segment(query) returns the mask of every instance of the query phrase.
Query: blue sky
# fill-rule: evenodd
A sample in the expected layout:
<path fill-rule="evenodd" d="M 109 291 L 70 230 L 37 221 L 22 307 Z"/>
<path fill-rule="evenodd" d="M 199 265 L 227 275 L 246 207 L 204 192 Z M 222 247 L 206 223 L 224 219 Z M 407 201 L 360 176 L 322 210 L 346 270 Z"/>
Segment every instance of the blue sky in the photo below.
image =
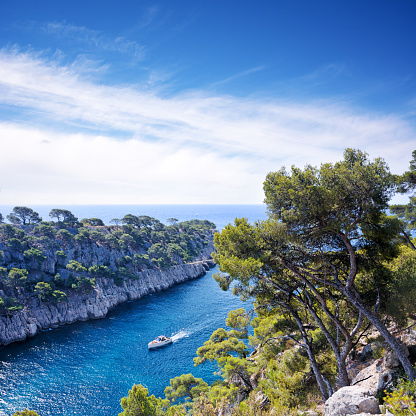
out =
<path fill-rule="evenodd" d="M 413 0 L 325 1 L 158 1 L 58 1 L 1 0 L 0 5 L 0 135 L 2 154 L 0 165 L 0 204 L 26 204 L 261 203 L 263 199 L 262 183 L 267 173 L 283 166 L 313 164 L 339 161 L 346 146 L 368 151 L 371 158 L 384 157 L 395 174 L 405 171 L 416 145 L 416 5 Z"/>

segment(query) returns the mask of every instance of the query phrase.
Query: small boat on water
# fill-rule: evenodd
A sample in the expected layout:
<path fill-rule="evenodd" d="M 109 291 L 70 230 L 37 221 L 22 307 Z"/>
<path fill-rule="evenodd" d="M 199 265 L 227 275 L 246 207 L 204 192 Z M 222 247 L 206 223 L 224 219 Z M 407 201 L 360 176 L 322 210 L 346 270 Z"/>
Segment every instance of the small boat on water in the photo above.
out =
<path fill-rule="evenodd" d="M 171 338 L 163 335 L 161 335 L 157 337 L 152 341 L 148 344 L 148 348 L 151 349 L 161 347 L 172 343 L 173 342 Z"/>

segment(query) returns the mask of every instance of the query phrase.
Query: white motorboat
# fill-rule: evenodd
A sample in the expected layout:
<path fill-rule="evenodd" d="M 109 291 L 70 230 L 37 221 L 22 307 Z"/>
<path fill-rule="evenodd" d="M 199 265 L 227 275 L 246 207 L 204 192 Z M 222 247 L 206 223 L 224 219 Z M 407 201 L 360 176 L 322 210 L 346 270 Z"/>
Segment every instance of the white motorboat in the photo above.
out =
<path fill-rule="evenodd" d="M 163 335 L 161 335 L 157 337 L 152 341 L 148 344 L 148 348 L 151 349 L 160 347 L 171 344 L 172 343 L 172 339 Z"/>

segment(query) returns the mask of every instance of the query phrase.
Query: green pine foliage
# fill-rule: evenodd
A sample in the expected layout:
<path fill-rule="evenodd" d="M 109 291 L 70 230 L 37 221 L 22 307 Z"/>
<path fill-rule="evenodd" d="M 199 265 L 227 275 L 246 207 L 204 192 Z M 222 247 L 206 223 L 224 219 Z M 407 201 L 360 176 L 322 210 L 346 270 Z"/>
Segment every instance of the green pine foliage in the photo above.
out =
<path fill-rule="evenodd" d="M 13 414 L 15 415 L 12 416 L 39 416 L 38 413 L 37 413 L 34 411 L 26 409 L 22 410 L 24 411 L 19 411 Z"/>
<path fill-rule="evenodd" d="M 237 219 L 214 236 L 216 251 L 214 258 L 222 270 L 215 277 L 221 288 L 254 303 L 254 312 L 248 313 L 243 309 L 229 312 L 225 328 L 218 328 L 196 352 L 195 367 L 209 361 L 215 363 L 219 379 L 209 386 L 202 379 L 186 374 L 173 378 L 165 390 L 166 399 L 156 398 L 142 385 L 135 385 L 121 401 L 123 411 L 119 416 L 153 415 L 162 416 L 215 416 L 219 414 L 237 416 L 299 415 L 330 395 L 332 390 L 351 383 L 345 370 L 347 361 L 372 324 L 381 331 L 385 328 L 383 348 L 392 344 L 386 324 L 392 321 L 401 326 L 414 324 L 416 253 L 412 232 L 414 228 L 415 152 L 408 172 L 400 177 L 392 175 L 382 158 L 370 161 L 364 152 L 347 148 L 342 162 L 281 170 L 268 174 L 263 187 L 270 216 L 267 221 L 250 224 L 247 219 Z M 52 283 L 40 281 L 35 285 L 37 296 L 48 302 L 57 291 L 54 285 L 65 289 L 84 290 L 93 285 L 94 279 L 103 276 L 119 280 L 119 285 L 139 271 L 155 267 L 162 268 L 192 261 L 208 243 L 214 224 L 195 220 L 180 223 L 176 218 L 169 218 L 166 225 L 151 217 L 128 214 L 107 227 L 91 221 L 65 223 L 63 213 L 57 210 L 51 217 L 57 219 L 53 234 L 40 222 L 35 233 L 50 240 L 33 240 L 21 222 L 31 220 L 26 217 L 13 225 L 0 223 L 0 248 L 4 252 L 0 269 L 0 283 L 8 290 L 28 288 L 33 270 L 27 272 L 19 262 L 40 258 L 32 248 L 42 252 L 42 247 L 56 242 L 64 253 L 67 247 L 81 251 L 95 244 L 120 252 L 115 270 L 108 265 L 87 264 L 80 256 L 68 262 L 64 257 L 66 277 L 54 276 Z M 402 363 L 407 376 L 384 395 L 384 405 L 394 416 L 416 415 L 414 370 L 407 358 Z M 388 201 L 397 189 L 411 194 L 409 205 L 392 207 L 393 217 L 387 216 Z M 16 298 L 0 298 L 0 311 L 6 314 Z M 26 215 L 28 211 L 17 210 L 13 215 Z"/>
<path fill-rule="evenodd" d="M 167 268 L 193 261 L 212 240 L 214 224 L 207 221 L 196 220 L 181 222 L 171 218 L 166 225 L 151 216 L 136 216 L 128 213 L 122 220 L 113 220 L 114 225 L 106 226 L 98 217 L 79 221 L 69 210 L 51 209 L 50 216 L 54 221 L 41 221 L 37 213 L 26 207 L 16 207 L 8 217 L 12 224 L 0 223 L 0 290 L 4 292 L 0 313 L 10 313 L 23 307 L 14 301 L 23 290 L 26 296 L 32 294 L 44 302 L 58 303 L 66 300 L 71 291 L 87 293 L 93 289 L 97 278 L 113 279 L 115 284 L 121 286 L 126 279 L 138 279 L 141 271 L 157 268 Z M 109 260 L 101 264 L 96 264 L 91 254 L 95 248 L 101 248 Z"/>
<path fill-rule="evenodd" d="M 342 162 L 322 165 L 319 169 L 308 165 L 302 170 L 294 167 L 288 172 L 284 168 L 267 176 L 264 186 L 270 216 L 267 221 L 251 224 L 245 219 L 237 219 L 214 237 L 216 249 L 214 258 L 222 270 L 214 277 L 222 289 L 229 290 L 244 300 L 254 300 L 255 313 L 248 313 L 243 310 L 231 311 L 226 322 L 228 328 L 218 328 L 197 352 L 193 364 L 201 365 L 208 361 L 216 363 L 221 379 L 193 395 L 189 391 L 196 382 L 192 375 L 183 375 L 172 380 L 166 391 L 168 398 L 188 397 L 187 403 L 168 406 L 164 411 L 166 415 L 213 415 L 253 416 L 277 414 L 285 416 L 299 415 L 330 395 L 334 389 L 351 382 L 346 371 L 347 358 L 353 353 L 358 342 L 372 325 L 383 332 L 384 346 L 396 347 L 385 324 L 393 321 L 402 326 L 414 323 L 416 257 L 411 232 L 414 226 L 412 198 L 408 206 L 393 209 L 397 217 L 386 216 L 388 201 L 396 189 L 396 184 L 409 193 L 415 190 L 414 173 L 416 162 L 411 162 L 411 170 L 400 178 L 392 176 L 382 158 L 370 161 L 365 153 L 347 148 Z M 385 407 L 393 414 L 400 416 L 415 414 L 415 381 L 402 381 L 384 396 Z M 149 252 L 151 259 L 164 261 L 160 249 L 170 237 L 166 230 L 155 230 L 150 232 L 151 238 L 161 237 Z M 191 237 L 169 239 L 168 256 L 182 255 Z M 402 362 L 406 375 L 412 380 L 415 374 L 407 357 Z M 130 216 L 123 220 L 141 229 L 144 225 Z M 181 225 L 171 218 L 172 226 L 193 229 L 193 224 Z M 255 350 L 250 353 L 246 338 Z M 191 377 L 194 384 L 185 383 Z"/>

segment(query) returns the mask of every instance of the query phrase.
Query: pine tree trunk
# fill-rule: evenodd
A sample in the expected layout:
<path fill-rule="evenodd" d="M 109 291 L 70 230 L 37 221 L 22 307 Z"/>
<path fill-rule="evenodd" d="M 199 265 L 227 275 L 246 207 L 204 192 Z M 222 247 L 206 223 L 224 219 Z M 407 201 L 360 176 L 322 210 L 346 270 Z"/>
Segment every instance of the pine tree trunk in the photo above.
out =
<path fill-rule="evenodd" d="M 302 336 L 310 363 L 316 380 L 322 396 L 325 401 L 329 398 L 330 394 L 329 393 L 323 377 L 319 368 L 313 351 L 307 335 L 299 316 L 295 310 L 291 310 L 292 315 L 294 318 L 298 326 Z"/>
<path fill-rule="evenodd" d="M 397 339 L 389 332 L 387 328 L 383 323 L 377 316 L 377 315 L 366 308 L 360 300 L 356 298 L 356 296 L 348 290 L 343 290 L 343 293 L 346 297 L 374 326 L 377 329 L 393 351 L 401 363 L 410 381 L 416 380 L 416 372 L 411 363 Z"/>
<path fill-rule="evenodd" d="M 345 361 L 346 359 L 346 355 L 343 356 L 340 352 L 339 344 L 335 341 L 326 327 L 313 308 L 309 307 L 308 309 L 311 314 L 317 323 L 323 333 L 331 347 L 334 353 L 337 362 L 338 372 L 338 387 L 342 387 L 349 386 L 350 382 L 347 371 Z M 347 338 L 346 342 L 350 341 Z"/>

